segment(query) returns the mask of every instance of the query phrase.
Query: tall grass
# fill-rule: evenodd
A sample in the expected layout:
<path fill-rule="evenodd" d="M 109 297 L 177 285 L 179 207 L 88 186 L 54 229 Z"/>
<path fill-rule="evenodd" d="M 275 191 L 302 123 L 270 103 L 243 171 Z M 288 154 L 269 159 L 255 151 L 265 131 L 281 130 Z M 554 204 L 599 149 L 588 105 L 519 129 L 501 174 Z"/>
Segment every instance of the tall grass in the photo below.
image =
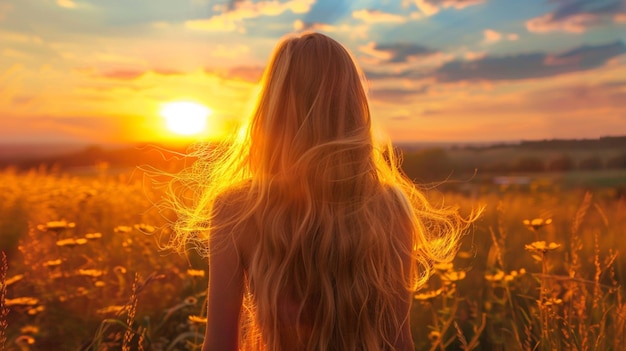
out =
<path fill-rule="evenodd" d="M 197 257 L 185 258 L 159 251 L 155 238 L 163 221 L 162 214 L 151 211 L 150 199 L 160 196 L 135 177 L 125 175 L 115 176 L 75 177 L 36 171 L 20 174 L 6 170 L 0 173 L 0 248 L 8 257 L 0 266 L 0 347 L 13 350 L 199 350 L 204 336 L 207 274 L 206 261 Z M 460 252 L 452 264 L 437 266 L 429 284 L 416 293 L 411 318 L 416 350 L 621 350 L 626 341 L 626 306 L 624 300 L 624 237 L 626 229 L 626 200 L 618 199 L 612 189 L 599 189 L 589 192 L 542 183 L 523 189 L 499 188 L 480 184 L 468 195 L 453 193 L 444 194 L 447 203 L 456 203 L 469 210 L 476 202 L 487 203 L 487 211 L 464 241 Z M 441 194 L 428 194 L 437 202 Z"/>

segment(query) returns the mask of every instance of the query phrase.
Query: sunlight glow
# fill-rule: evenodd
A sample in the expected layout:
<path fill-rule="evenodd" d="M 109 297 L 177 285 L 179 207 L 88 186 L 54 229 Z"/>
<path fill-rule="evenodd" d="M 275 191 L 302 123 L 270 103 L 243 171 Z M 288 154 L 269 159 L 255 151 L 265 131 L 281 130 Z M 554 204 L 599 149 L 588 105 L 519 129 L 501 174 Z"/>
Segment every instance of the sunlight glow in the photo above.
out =
<path fill-rule="evenodd" d="M 205 106 L 199 103 L 187 101 L 177 101 L 168 103 L 162 105 L 160 113 L 165 119 L 168 130 L 180 135 L 189 136 L 199 134 L 207 131 L 208 117 L 212 114 L 212 110 Z"/>

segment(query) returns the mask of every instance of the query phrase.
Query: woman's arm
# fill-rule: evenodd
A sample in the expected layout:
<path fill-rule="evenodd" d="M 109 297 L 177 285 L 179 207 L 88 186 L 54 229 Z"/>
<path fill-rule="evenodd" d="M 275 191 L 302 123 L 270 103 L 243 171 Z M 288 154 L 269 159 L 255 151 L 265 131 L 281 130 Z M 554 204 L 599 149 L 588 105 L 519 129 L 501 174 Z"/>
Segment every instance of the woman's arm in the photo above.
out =
<path fill-rule="evenodd" d="M 244 272 L 236 245 L 229 228 L 224 228 L 219 221 L 224 219 L 224 206 L 214 213 L 213 223 L 216 230 L 211 231 L 209 242 L 210 251 L 209 258 L 209 276 L 207 324 L 205 338 L 202 351 L 238 351 L 239 322 L 244 286 Z"/>

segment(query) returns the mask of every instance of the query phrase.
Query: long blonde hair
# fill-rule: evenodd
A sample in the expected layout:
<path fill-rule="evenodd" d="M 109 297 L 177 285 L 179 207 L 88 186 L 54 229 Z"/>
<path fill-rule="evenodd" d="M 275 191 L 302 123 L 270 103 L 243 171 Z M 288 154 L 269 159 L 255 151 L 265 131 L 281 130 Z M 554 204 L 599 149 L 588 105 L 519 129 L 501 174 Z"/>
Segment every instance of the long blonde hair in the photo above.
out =
<path fill-rule="evenodd" d="M 426 281 L 432 262 L 450 261 L 456 253 L 458 241 L 468 223 L 458 213 L 457 209 L 433 207 L 422 193 L 401 172 L 397 155 L 389 143 L 375 143 L 363 76 L 351 54 L 335 40 L 319 33 L 307 33 L 282 40 L 275 50 L 264 74 L 258 101 L 244 134 L 220 145 L 197 150 L 197 161 L 176 179 L 191 193 L 180 194 L 179 188 L 172 187 L 172 204 L 179 214 L 169 246 L 181 248 L 190 244 L 207 254 L 207 237 L 214 228 L 211 216 L 215 202 L 227 193 L 238 194 L 236 209 L 223 223 L 232 229 L 231 240 L 237 240 L 241 232 L 253 228 L 257 244 L 247 267 L 250 294 L 249 319 L 242 322 L 243 344 L 279 351 L 281 335 L 286 329 L 279 317 L 281 304 L 285 298 L 298 302 L 297 321 L 308 328 L 304 332 L 296 331 L 306 350 L 393 350 L 401 328 L 408 318 L 408 311 L 398 311 L 398 302 Z M 410 257 L 410 265 L 403 264 L 403 257 Z M 252 331 L 257 325 L 262 339 Z"/>

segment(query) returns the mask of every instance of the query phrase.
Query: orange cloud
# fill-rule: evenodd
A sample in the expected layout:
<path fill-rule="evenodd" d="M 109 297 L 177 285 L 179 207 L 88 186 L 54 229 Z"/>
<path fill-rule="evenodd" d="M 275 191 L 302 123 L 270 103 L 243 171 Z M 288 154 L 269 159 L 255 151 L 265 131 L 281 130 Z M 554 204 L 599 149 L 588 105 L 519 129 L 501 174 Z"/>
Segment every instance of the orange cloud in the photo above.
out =
<path fill-rule="evenodd" d="M 485 29 L 483 32 L 484 37 L 483 42 L 485 44 L 491 44 L 496 43 L 503 39 L 509 40 L 512 41 L 516 40 L 520 37 L 517 34 L 513 33 L 504 34 L 496 31 L 492 29 Z"/>
<path fill-rule="evenodd" d="M 579 14 L 560 20 L 555 20 L 553 14 L 550 13 L 543 16 L 532 19 L 526 22 L 526 28 L 532 32 L 542 33 L 554 31 L 562 31 L 574 33 L 582 33 L 597 20 L 596 16 L 589 14 Z"/>
<path fill-rule="evenodd" d="M 355 11 L 351 14 L 353 18 L 362 20 L 363 22 L 370 23 L 404 23 L 407 19 L 403 16 L 384 12 L 377 10 L 364 9 L 362 10 Z"/>
<path fill-rule="evenodd" d="M 419 10 L 427 16 L 433 15 L 439 12 L 441 8 L 447 8 L 462 9 L 469 6 L 483 3 L 486 0 L 414 0 L 415 5 L 417 6 Z"/>
<path fill-rule="evenodd" d="M 490 29 L 487 29 L 483 31 L 484 38 L 483 42 L 487 44 L 495 43 L 501 40 L 502 36 L 502 34 L 494 30 Z"/>
<path fill-rule="evenodd" d="M 527 53 L 504 56 L 486 56 L 480 59 L 468 62 L 459 60 L 448 62 L 436 70 L 433 74 L 439 82 L 484 81 L 518 80 L 549 77 L 575 72 L 580 72 L 597 68 L 604 66 L 612 59 L 626 53 L 626 45 L 621 40 L 595 46 L 587 45 L 580 46 L 567 51 L 553 54 L 538 52 Z"/>
<path fill-rule="evenodd" d="M 112 71 L 102 74 L 103 77 L 111 79 L 122 80 L 135 80 L 140 78 L 146 74 L 146 72 L 144 71 L 130 70 L 119 70 L 115 71 Z"/>
<path fill-rule="evenodd" d="M 207 68 L 204 70 L 206 74 L 215 75 L 221 78 L 226 79 L 230 79 L 239 80 L 252 83 L 255 83 L 259 81 L 264 71 L 264 67 L 260 66 L 237 66 L 227 69 L 213 69 Z"/>
<path fill-rule="evenodd" d="M 63 8 L 73 9 L 76 8 L 76 4 L 74 1 L 70 0 L 57 0 L 56 3 L 59 6 Z"/>
<path fill-rule="evenodd" d="M 623 16 L 626 16 L 626 4 L 621 0 L 607 0 L 603 2 L 602 6 L 594 6 L 595 2 L 578 0 L 570 2 L 560 2 L 558 7 L 554 11 L 538 17 L 531 19 L 526 22 L 526 27 L 529 31 L 540 33 L 555 31 L 561 31 L 575 33 L 582 33 L 591 27 L 609 23 L 622 23 Z"/>
<path fill-rule="evenodd" d="M 13 6 L 11 4 L 7 3 L 0 3 L 0 20 L 4 19 L 9 12 L 13 9 Z"/>
<path fill-rule="evenodd" d="M 290 11 L 297 14 L 306 13 L 314 3 L 314 0 L 293 0 L 285 2 L 273 1 L 272 0 L 255 2 L 249 1 L 235 1 L 230 8 L 220 14 L 207 19 L 186 21 L 185 26 L 190 29 L 195 30 L 232 32 L 233 31 L 245 32 L 245 28 L 241 27 L 241 22 L 247 19 L 251 19 L 263 16 L 277 16 L 287 11 Z"/>
<path fill-rule="evenodd" d="M 116 70 L 105 72 L 99 76 L 110 79 L 126 81 L 136 80 L 141 78 L 148 74 L 153 74 L 163 76 L 172 76 L 183 75 L 187 73 L 181 71 L 172 69 L 164 68 L 157 68 L 149 70 L 136 70 L 132 69 L 120 70 Z M 87 71 L 88 73 L 91 71 Z"/>

